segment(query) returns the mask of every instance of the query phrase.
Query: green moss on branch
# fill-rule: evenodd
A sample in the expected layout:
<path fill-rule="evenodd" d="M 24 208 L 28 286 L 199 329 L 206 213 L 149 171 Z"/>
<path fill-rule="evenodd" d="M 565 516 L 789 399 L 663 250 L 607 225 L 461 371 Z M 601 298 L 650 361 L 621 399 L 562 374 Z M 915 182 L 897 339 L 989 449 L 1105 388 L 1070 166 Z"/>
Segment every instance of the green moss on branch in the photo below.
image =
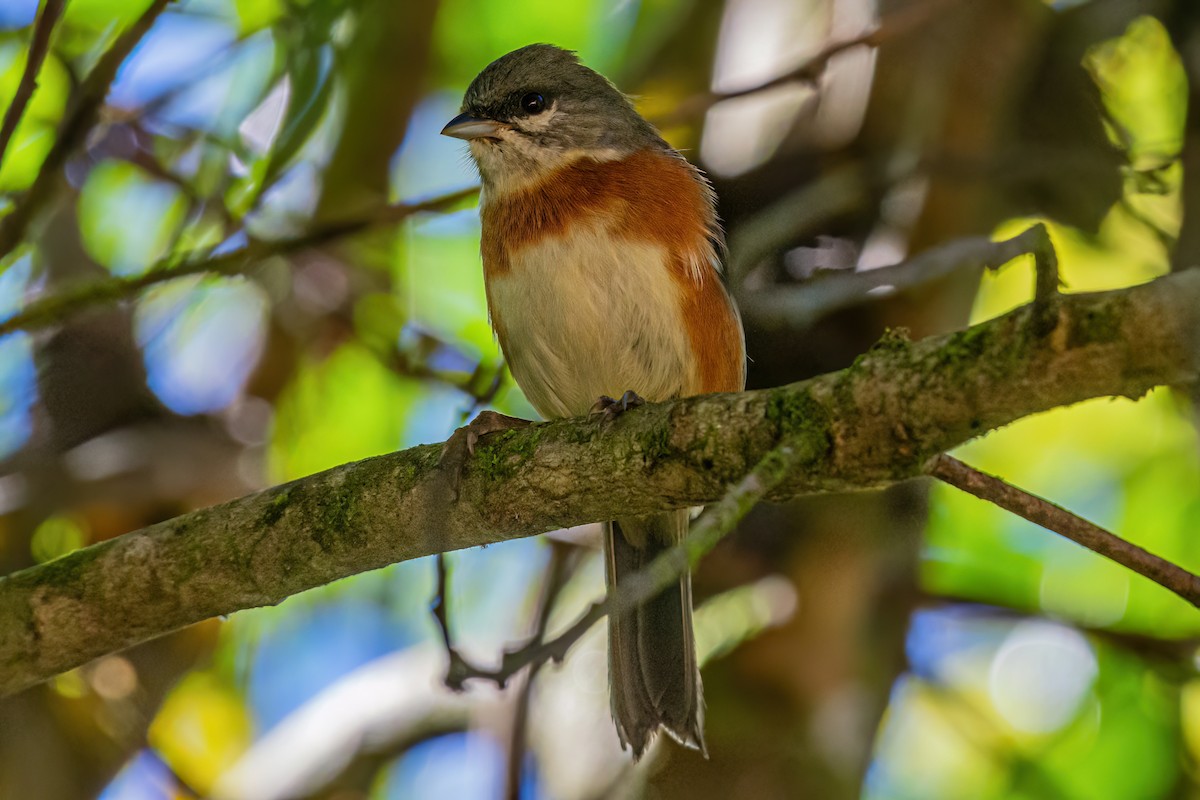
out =
<path fill-rule="evenodd" d="M 288 484 L 152 526 L 0 579 L 0 692 L 11 692 L 105 654 L 218 614 L 279 602 L 291 594 L 387 564 L 588 522 L 715 502 L 785 440 L 794 451 L 787 474 L 770 494 L 774 498 L 883 486 L 920 475 L 928 457 L 1029 414 L 1103 395 L 1139 396 L 1156 385 L 1194 383 L 1200 339 L 1200 271 L 1188 271 L 1123 291 L 1053 298 L 1054 326 L 1044 331 L 1045 309 L 1025 308 L 956 334 L 913 342 L 896 335 L 887 338 L 845 370 L 776 389 L 689 399 L 636 409 L 603 428 L 590 419 L 556 421 L 483 439 L 466 468 L 457 502 L 449 502 L 437 479 L 440 445 L 429 445 L 349 464 Z"/>

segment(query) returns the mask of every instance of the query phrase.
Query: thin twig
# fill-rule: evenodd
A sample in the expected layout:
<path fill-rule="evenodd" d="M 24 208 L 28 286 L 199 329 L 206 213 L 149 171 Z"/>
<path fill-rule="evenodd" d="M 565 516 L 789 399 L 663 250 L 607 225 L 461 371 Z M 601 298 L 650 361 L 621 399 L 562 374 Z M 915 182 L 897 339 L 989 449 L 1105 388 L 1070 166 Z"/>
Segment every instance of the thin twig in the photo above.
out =
<path fill-rule="evenodd" d="M 435 558 L 436 580 L 435 595 L 431 602 L 431 611 L 439 630 L 443 644 L 449 660 L 447 672 L 444 682 L 450 688 L 456 691 L 462 691 L 466 679 L 474 677 L 490 677 L 490 672 L 478 668 L 466 661 L 454 647 L 449 627 L 447 606 L 448 588 L 446 557 L 445 552 L 439 552 Z"/>
<path fill-rule="evenodd" d="M 35 22 L 24 71 L 8 108 L 0 125 L 0 166 L 2 166 L 7 149 L 37 86 L 37 77 L 45 58 L 49 51 L 49 45 L 54 28 L 63 11 L 65 0 L 46 0 Z"/>
<path fill-rule="evenodd" d="M 323 229 L 312 234 L 280 242 L 255 244 L 234 253 L 208 258 L 190 254 L 165 258 L 138 277 L 100 282 L 36 301 L 23 311 L 0 324 L 0 336 L 19 330 L 34 330 L 48 326 L 88 307 L 132 296 L 145 287 L 183 275 L 200 274 L 236 274 L 255 261 L 271 255 L 283 255 L 350 235 L 372 226 L 403 218 L 405 206 L 390 206 L 399 213 L 389 218 L 387 214 Z M 59 136 L 43 164 L 36 181 L 7 216 L 0 220 L 0 260 L 9 254 L 23 238 L 30 222 L 52 194 L 59 170 L 91 128 L 118 67 L 170 0 L 154 0 L 149 10 L 117 40 L 81 85 L 74 108 L 63 124 Z M 950 0 L 932 0 L 905 12 L 892 15 L 872 31 L 855 38 L 830 45 L 818 55 L 788 73 L 761 84 L 732 92 L 703 94 L 684 102 L 677 112 L 656 121 L 665 126 L 700 113 L 718 101 L 768 90 L 784 83 L 815 79 L 834 55 L 857 46 L 876 46 L 902 35 L 930 18 Z M 416 210 L 429 210 L 453 204 L 478 192 L 478 186 L 421 204 Z"/>
<path fill-rule="evenodd" d="M 493 670 L 481 669 L 463 662 L 458 673 L 451 673 L 446 682 L 458 690 L 469 677 L 488 680 L 503 688 L 512 677 L 527 667 L 552 661 L 560 663 L 571 647 L 596 623 L 610 614 L 625 615 L 671 585 L 682 573 L 691 568 L 737 525 L 748 511 L 768 494 L 807 453 L 786 444 L 772 450 L 740 481 L 728 490 L 722 499 L 708 508 L 692 526 L 689 534 L 680 544 L 657 557 L 650 565 L 631 576 L 619 589 L 611 591 L 604 600 L 593 603 L 585 613 L 562 634 L 546 642 L 532 640 L 517 648 L 504 653 L 500 668 Z"/>
<path fill-rule="evenodd" d="M 1043 223 L 1037 223 L 1021 235 L 1030 241 L 1030 250 L 1035 262 L 1035 280 L 1033 309 L 1035 317 L 1034 331 L 1035 335 L 1047 335 L 1057 326 L 1057 311 L 1054 301 L 1058 295 L 1061 282 L 1057 254 L 1047 228 Z"/>
<path fill-rule="evenodd" d="M 982 237 L 959 239 L 926 251 L 898 264 L 861 271 L 841 271 L 820 276 L 796 285 L 774 286 L 762 291 L 744 291 L 739 299 L 745 317 L 758 328 L 801 328 L 812 325 L 829 314 L 865 301 L 881 290 L 890 294 L 903 291 L 968 270 L 997 270 L 1020 255 L 1033 255 L 1037 266 L 1037 291 L 1044 292 L 1047 283 L 1056 287 L 1058 278 L 1053 248 L 1043 224 L 1037 223 L 1014 237 L 998 242 Z M 1044 327 L 1045 309 L 1053 310 L 1052 295 L 1038 295 L 1039 330 Z"/>
<path fill-rule="evenodd" d="M 975 469 L 948 455 L 943 454 L 934 458 L 927 468 L 928 474 L 977 497 L 983 499 L 1063 536 L 1152 580 L 1183 598 L 1195 606 L 1200 607 L 1200 577 L 1115 535 L 1052 503 Z"/>
<path fill-rule="evenodd" d="M 442 209 L 477 193 L 478 186 L 413 206 L 391 206 L 380 215 L 324 228 L 296 238 L 269 243 L 256 243 L 236 252 L 213 257 L 198 257 L 196 253 L 169 257 L 151 266 L 144 274 L 131 278 L 114 278 L 37 300 L 23 311 L 0 324 L 0 336 L 19 330 L 31 331 L 52 325 L 85 308 L 133 296 L 148 286 L 180 276 L 196 274 L 237 274 L 256 261 L 272 255 L 284 255 L 336 240 L 377 225 L 398 220 L 416 211 Z M 170 0 L 156 0 L 147 12 L 115 43 L 83 82 L 75 111 L 69 116 L 35 183 L 0 223 L 0 260 L 21 241 L 33 217 L 50 196 L 57 173 L 91 126 L 118 66 Z M 781 84 L 815 77 L 835 54 L 859 45 L 877 46 L 908 31 L 928 18 L 949 0 L 934 0 L 908 11 L 891 16 L 872 31 L 854 39 L 832 44 L 817 56 L 783 76 L 734 92 L 704 94 L 685 102 L 677 113 L 658 122 L 669 126 L 675 117 L 691 116 L 721 100 L 763 91 Z M 690 104 L 699 106 L 688 112 Z"/>
<path fill-rule="evenodd" d="M 814 84 L 821 76 L 832 59 L 843 52 L 859 47 L 878 47 L 887 42 L 903 36 L 932 19 L 936 12 L 952 5 L 956 0 L 930 0 L 887 16 L 874 28 L 858 36 L 829 44 L 813 57 L 789 71 L 763 82 L 735 90 L 721 92 L 711 91 L 700 93 L 684 101 L 672 112 L 655 119 L 656 124 L 666 127 L 695 119 L 720 102 L 770 90 L 785 85 L 796 83 Z"/>
<path fill-rule="evenodd" d="M 153 285 L 185 276 L 203 274 L 232 275 L 241 274 L 255 264 L 269 257 L 288 255 L 316 247 L 376 226 L 393 224 L 417 213 L 443 211 L 452 208 L 478 191 L 473 188 L 452 193 L 419 203 L 390 205 L 371 215 L 355 220 L 333 224 L 293 238 L 269 241 L 255 241 L 243 248 L 219 255 L 191 260 L 170 257 L 157 262 L 145 272 L 136 276 L 107 278 L 35 300 L 19 313 L 0 323 L 0 336 L 19 330 L 32 331 L 50 326 L 81 310 L 101 304 L 128 298 Z"/>
<path fill-rule="evenodd" d="M 60 125 L 58 135 L 45 159 L 33 184 L 18 200 L 9 214 L 0 221 L 0 259 L 6 257 L 23 239 L 30 223 L 54 194 L 61 179 L 60 173 L 70 155 L 82 144 L 93 127 L 119 67 L 172 0 L 154 0 L 144 13 L 119 36 L 84 79 L 75 93 L 69 110 Z"/>
<path fill-rule="evenodd" d="M 580 548 L 571 543 L 548 537 L 547 542 L 551 549 L 536 610 L 531 641 L 538 642 L 544 641 L 551 613 L 559 594 L 579 563 Z M 535 679 L 542 665 L 534 663 L 524 675 L 517 696 L 514 701 L 513 717 L 510 731 L 507 760 L 505 797 L 509 800 L 519 800 L 525 761 L 526 744 L 530 703 Z"/>

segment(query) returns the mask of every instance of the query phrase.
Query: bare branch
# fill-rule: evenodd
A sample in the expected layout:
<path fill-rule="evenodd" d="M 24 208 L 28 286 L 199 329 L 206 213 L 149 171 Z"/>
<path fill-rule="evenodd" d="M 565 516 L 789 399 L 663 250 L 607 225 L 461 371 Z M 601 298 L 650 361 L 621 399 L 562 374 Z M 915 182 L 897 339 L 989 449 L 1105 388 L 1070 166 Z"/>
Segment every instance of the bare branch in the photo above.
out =
<path fill-rule="evenodd" d="M 1099 396 L 1138 397 L 1156 385 L 1188 385 L 1197 381 L 1200 334 L 1200 271 L 1184 271 L 1132 288 L 1103 293 L 1059 295 L 1050 300 L 1056 324 L 1046 336 L 1036 335 L 1036 310 L 1029 306 L 955 334 L 914 342 L 888 338 L 844 370 L 777 389 L 698 397 L 637 408 L 602 431 L 593 419 L 560 420 L 485 436 L 465 465 L 457 503 L 436 503 L 441 445 L 427 445 L 347 465 L 121 536 L 0 579 L 0 692 L 10 692 L 102 655 L 209 617 L 280 601 L 291 594 L 390 563 L 606 519 L 714 503 L 781 442 L 790 442 L 801 456 L 768 497 L 780 500 L 817 492 L 878 488 L 925 474 L 928 459 L 1023 416 Z"/>
<path fill-rule="evenodd" d="M 877 292 L 900 292 L 964 271 L 995 270 L 1022 255 L 1033 255 L 1037 266 L 1034 293 L 1040 310 L 1049 317 L 1043 317 L 1041 325 L 1054 325 L 1053 297 L 1057 294 L 1058 278 L 1057 264 L 1045 225 L 1038 223 L 1010 239 L 998 242 L 982 237 L 965 238 L 953 241 L 921 253 L 902 263 L 863 271 L 838 271 L 794 286 L 776 287 L 762 291 L 744 291 L 738 296 L 743 313 L 748 322 L 758 329 L 804 329 L 829 314 L 861 302 Z"/>
<path fill-rule="evenodd" d="M 596 623 L 610 614 L 621 615 L 628 614 L 676 581 L 683 572 L 691 568 L 737 525 L 747 512 L 780 483 L 799 461 L 804 450 L 786 443 L 768 453 L 751 472 L 729 490 L 719 502 L 709 508 L 692 526 L 687 538 L 677 546 L 659 556 L 647 567 L 631 576 L 618 591 L 611 591 L 604 600 L 595 603 L 566 631 L 548 642 L 533 641 L 522 647 L 505 653 L 500 668 L 494 672 L 472 676 L 494 681 L 501 687 L 512 676 L 527 666 L 537 666 L 551 660 L 561 662 L 571 647 Z"/>
<path fill-rule="evenodd" d="M 447 606 L 449 596 L 445 553 L 438 552 L 435 559 L 436 574 L 435 595 L 431 602 L 431 611 L 440 634 L 448 659 L 448 667 L 444 682 L 453 691 L 463 691 L 466 680 L 473 678 L 493 679 L 501 689 L 516 671 L 508 673 L 502 678 L 492 671 L 473 665 L 462 656 L 453 645 L 449 624 Z"/>
<path fill-rule="evenodd" d="M 153 0 L 144 13 L 125 30 L 102 56 L 77 89 L 68 112 L 60 126 L 57 138 L 46 157 L 33 184 L 19 199 L 10 213 L 0 221 L 0 259 L 6 257 L 22 240 L 30 223 L 54 194 L 61 178 L 60 173 L 70 155 L 82 144 L 95 123 L 110 87 L 120 66 L 172 0 Z"/>
<path fill-rule="evenodd" d="M 582 559 L 583 550 L 574 544 L 548 536 L 547 541 L 551 550 L 542 583 L 542 587 L 534 617 L 533 629 L 530 641 L 539 643 L 545 640 L 551 614 L 560 592 L 575 571 Z M 542 665 L 535 664 L 524 674 L 513 702 L 513 717 L 508 739 L 505 787 L 505 797 L 511 800 L 519 800 L 525 768 L 529 715 L 533 686 Z"/>
<path fill-rule="evenodd" d="M 10 142 L 24 114 L 26 108 L 37 86 L 37 77 L 47 54 L 52 33 L 65 5 L 65 0 L 46 0 L 39 13 L 35 22 L 24 70 L 9 106 L 0 125 L 0 166 L 2 166 Z"/>
<path fill-rule="evenodd" d="M 858 47 L 879 47 L 887 42 L 901 37 L 932 20 L 936 14 L 952 7 L 956 0 L 929 0 L 889 15 L 873 29 L 853 38 L 831 43 L 816 55 L 793 69 L 766 81 L 736 90 L 721 92 L 710 91 L 698 94 L 682 102 L 674 112 L 658 118 L 654 122 L 665 127 L 693 120 L 720 102 L 770 90 L 785 85 L 796 83 L 815 83 L 824 72 L 830 60 L 842 53 Z"/>
<path fill-rule="evenodd" d="M 419 213 L 449 210 L 478 193 L 475 187 L 416 203 L 404 203 L 387 206 L 368 216 L 326 226 L 294 238 L 270 241 L 254 241 L 244 248 L 214 256 L 187 260 L 178 257 L 163 259 L 138 276 L 109 278 L 86 284 L 35 300 L 24 309 L 0 324 L 0 337 L 18 330 L 33 331 L 59 323 L 73 314 L 85 309 L 129 298 L 148 287 L 181 277 L 200 274 L 238 275 L 267 258 L 298 253 L 377 226 L 393 224 Z"/>
<path fill-rule="evenodd" d="M 942 454 L 931 460 L 928 473 L 946 483 L 1057 533 L 1150 579 L 1187 600 L 1195 606 L 1200 607 L 1200 577 L 1111 533 L 1059 506 L 975 469 L 948 455 Z"/>
<path fill-rule="evenodd" d="M 276 255 L 287 255 L 328 243 L 378 226 L 396 222 L 416 212 L 448 209 L 479 193 L 477 186 L 420 203 L 393 205 L 366 217 L 327 226 L 295 238 L 270 242 L 256 242 L 235 252 L 212 257 L 196 254 L 168 256 L 138 276 L 100 281 L 36 300 L 22 311 L 0 323 L 0 336 L 19 330 L 32 331 L 56 324 L 87 308 L 133 296 L 149 286 L 186 275 L 205 274 L 238 275 L 262 259 Z M 9 215 L 0 221 L 0 259 L 18 245 L 35 213 L 49 197 L 57 173 L 93 122 L 117 67 L 170 0 L 156 0 L 139 21 L 124 34 L 89 75 L 79 93 L 78 109 L 65 124 L 35 183 Z M 696 111 L 685 112 L 689 104 L 714 103 L 722 99 L 763 91 L 774 86 L 818 75 L 830 58 L 840 52 L 859 45 L 878 46 L 889 39 L 900 36 L 947 4 L 949 0 L 931 0 L 915 8 L 890 18 L 870 33 L 832 46 L 797 69 L 764 84 L 733 93 L 705 95 L 685 103 L 678 114 L 694 115 Z M 657 120 L 662 125 L 672 124 L 671 117 Z"/>

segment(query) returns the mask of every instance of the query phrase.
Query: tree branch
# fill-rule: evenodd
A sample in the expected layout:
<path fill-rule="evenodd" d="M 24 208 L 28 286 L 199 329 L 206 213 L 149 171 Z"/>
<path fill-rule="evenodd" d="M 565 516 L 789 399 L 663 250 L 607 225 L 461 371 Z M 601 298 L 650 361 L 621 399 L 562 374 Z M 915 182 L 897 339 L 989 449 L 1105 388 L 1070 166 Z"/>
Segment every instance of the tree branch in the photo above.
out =
<path fill-rule="evenodd" d="M 70 155 L 83 143 L 92 128 L 120 66 L 172 0 L 153 0 L 146 11 L 124 31 L 101 57 L 81 83 L 60 126 L 57 138 L 46 157 L 33 184 L 18 200 L 10 213 L 0 221 L 0 259 L 6 257 L 24 237 L 29 224 L 54 194 L 61 177 L 60 173 Z"/>
<path fill-rule="evenodd" d="M 169 257 L 153 265 L 141 275 L 109 278 L 81 285 L 35 300 L 18 313 L 0 323 L 0 337 L 19 330 L 34 331 L 61 322 L 73 314 L 88 308 L 126 299 L 151 286 L 181 277 L 201 274 L 238 275 L 267 258 L 295 254 L 377 226 L 393 224 L 419 213 L 449 210 L 478 193 L 478 188 L 470 188 L 416 203 L 403 203 L 386 206 L 372 214 L 349 221 L 330 224 L 294 238 L 269 241 L 255 240 L 245 247 L 215 256 L 192 258 Z"/>
<path fill-rule="evenodd" d="M 507 737 L 506 768 L 504 797 L 508 800 L 520 800 L 522 787 L 526 774 L 526 759 L 530 708 L 534 685 L 542 665 L 534 664 L 523 676 L 512 702 L 512 718 Z M 530 641 L 541 642 L 545 640 L 551 616 L 559 595 L 582 561 L 583 549 L 574 543 L 547 537 L 550 552 L 534 616 Z"/>
<path fill-rule="evenodd" d="M 680 544 L 660 555 L 646 567 L 628 578 L 619 590 L 610 592 L 603 600 L 595 603 L 562 634 L 546 642 L 535 640 L 520 648 L 505 653 L 500 668 L 493 673 L 479 673 L 474 676 L 495 681 L 500 686 L 526 666 L 538 666 L 550 660 L 561 662 L 571 647 L 596 623 L 610 614 L 621 615 L 629 613 L 672 584 L 685 571 L 693 567 L 727 535 L 747 513 L 784 479 L 792 468 L 813 453 L 789 444 L 783 444 L 771 451 L 740 481 L 728 490 L 719 502 L 707 509 Z"/>
<path fill-rule="evenodd" d="M 1045 225 L 1037 223 L 1014 237 L 998 242 L 985 237 L 962 238 L 930 249 L 898 264 L 861 271 L 840 270 L 794 285 L 774 286 L 762 291 L 741 291 L 738 299 L 744 318 L 757 329 L 774 329 L 803 330 L 828 315 L 861 302 L 879 291 L 889 294 L 903 291 L 965 271 L 996 270 L 1021 255 L 1033 255 L 1036 265 L 1034 295 L 1038 303 L 1051 314 L 1048 324 L 1053 325 L 1053 298 L 1057 292 L 1058 276 L 1056 257 Z"/>
<path fill-rule="evenodd" d="M 782 500 L 809 493 L 876 488 L 923 475 L 929 458 L 1023 416 L 1095 397 L 1121 395 L 1136 398 L 1155 386 L 1196 382 L 1200 339 L 1200 271 L 1186 271 L 1126 290 L 1050 297 L 1056 325 L 1038 336 L 1035 310 L 1028 306 L 961 332 L 912 343 L 889 336 L 847 369 L 789 386 L 737 394 L 704 396 L 642 407 L 603 429 L 588 419 L 555 421 L 484 437 L 466 465 L 457 502 L 447 506 L 435 502 L 440 445 L 427 445 L 347 465 L 146 528 L 0 579 L 0 692 L 11 692 L 99 656 L 209 617 L 280 601 L 291 594 L 390 563 L 616 517 L 713 503 L 783 441 L 804 455 L 767 497 Z"/>
<path fill-rule="evenodd" d="M 295 238 L 270 242 L 256 242 L 236 252 L 210 257 L 193 254 L 168 256 L 150 267 L 145 273 L 129 278 L 115 278 L 86 285 L 36 300 L 20 312 L 0 323 L 0 337 L 18 330 L 32 331 L 53 325 L 88 307 L 131 297 L 151 285 L 188 275 L 201 274 L 237 275 L 268 256 L 292 254 L 404 218 L 416 212 L 448 209 L 479 192 L 478 186 L 416 204 L 387 206 L 378 213 L 327 226 Z M 88 77 L 79 94 L 75 111 L 66 122 L 34 185 L 8 216 L 0 220 L 0 259 L 12 251 L 24 235 L 31 219 L 50 196 L 55 176 L 95 120 L 96 113 L 120 63 L 170 0 L 154 0 L 154 4 L 114 45 Z M 878 27 L 856 38 L 834 43 L 797 68 L 764 83 L 733 92 L 700 94 L 683 103 L 677 112 L 655 119 L 656 123 L 665 127 L 696 115 L 719 101 L 767 90 L 791 82 L 816 80 L 832 57 L 856 46 L 877 46 L 907 33 L 950 4 L 950 0 L 932 0 L 883 20 Z"/>
<path fill-rule="evenodd" d="M 1192 605 L 1200 607 L 1200 577 L 1109 532 L 1059 506 L 975 469 L 948 455 L 942 454 L 930 461 L 928 473 L 948 484 L 991 503 L 1049 530 L 1055 532 L 1152 580 L 1189 601 Z"/>
<path fill-rule="evenodd" d="M 35 22 L 24 71 L 0 126 L 0 167 L 2 167 L 6 152 L 12 138 L 37 87 L 37 77 L 49 49 L 50 39 L 65 4 L 65 0 L 46 0 Z"/>
<path fill-rule="evenodd" d="M 927 0 L 888 15 L 878 25 L 858 36 L 831 43 L 815 55 L 789 71 L 768 80 L 739 89 L 724 92 L 710 91 L 695 95 L 682 102 L 673 112 L 655 119 L 656 124 L 667 127 L 695 119 L 720 102 L 770 90 L 793 83 L 814 83 L 818 81 L 832 59 L 839 54 L 858 47 L 879 47 L 888 42 L 906 35 L 931 21 L 938 13 L 950 9 L 957 0 Z"/>
<path fill-rule="evenodd" d="M 452 646 L 445 615 L 446 584 L 443 559 L 438 560 L 437 596 L 434 603 L 435 617 L 452 664 L 445 682 L 454 690 L 462 690 L 466 679 L 475 678 L 491 681 L 501 688 L 513 677 L 527 667 L 537 668 L 549 661 L 561 662 L 571 647 L 597 622 L 610 614 L 627 614 L 672 584 L 685 571 L 691 568 L 723 538 L 731 532 L 746 513 L 782 481 L 806 451 L 785 443 L 771 451 L 744 477 L 732 487 L 692 525 L 688 536 L 681 543 L 657 557 L 651 564 L 628 578 L 618 591 L 611 592 L 601 601 L 593 603 L 585 613 L 563 633 L 548 641 L 536 636 L 523 645 L 505 652 L 500 667 L 494 670 L 477 668 L 465 662 Z"/>

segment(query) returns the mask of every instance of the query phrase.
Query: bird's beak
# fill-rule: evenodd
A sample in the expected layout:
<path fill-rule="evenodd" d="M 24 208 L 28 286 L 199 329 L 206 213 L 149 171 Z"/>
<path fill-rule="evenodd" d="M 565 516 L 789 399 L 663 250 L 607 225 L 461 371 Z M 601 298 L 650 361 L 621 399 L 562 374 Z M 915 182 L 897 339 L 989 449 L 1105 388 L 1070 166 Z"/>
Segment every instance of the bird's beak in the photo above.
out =
<path fill-rule="evenodd" d="M 462 113 L 454 118 L 441 130 L 440 134 L 465 140 L 470 140 L 482 138 L 498 138 L 497 133 L 505 127 L 502 123 L 492 120 L 473 116 L 468 113 Z"/>

